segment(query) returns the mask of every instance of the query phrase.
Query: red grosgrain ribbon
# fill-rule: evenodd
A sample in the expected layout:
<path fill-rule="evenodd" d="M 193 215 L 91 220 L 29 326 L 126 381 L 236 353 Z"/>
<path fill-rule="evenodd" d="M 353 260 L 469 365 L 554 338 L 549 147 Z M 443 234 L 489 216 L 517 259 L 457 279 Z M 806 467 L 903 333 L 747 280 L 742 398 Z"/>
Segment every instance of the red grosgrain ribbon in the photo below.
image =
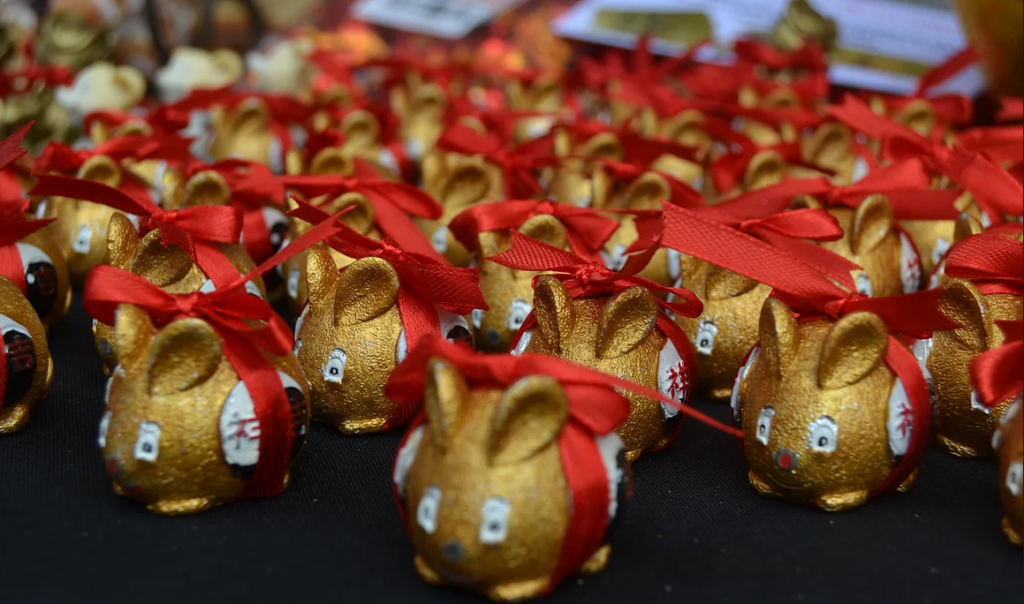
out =
<path fill-rule="evenodd" d="M 599 157 L 589 158 L 584 157 L 580 158 L 594 161 L 605 167 L 613 181 L 619 182 L 635 180 L 645 173 L 650 172 L 658 175 L 665 179 L 669 186 L 672 195 L 670 201 L 675 204 L 690 207 L 704 205 L 704 199 L 702 195 L 687 183 L 683 182 L 673 175 L 663 171 L 650 169 L 642 165 L 627 163 Z"/>
<path fill-rule="evenodd" d="M 439 149 L 467 155 L 478 155 L 501 169 L 506 197 L 512 199 L 528 198 L 541 192 L 541 188 L 533 172 L 537 168 L 549 165 L 553 159 L 550 155 L 550 149 L 544 149 L 551 141 L 547 138 L 526 142 L 516 145 L 512 145 L 493 135 L 483 135 L 468 127 L 460 124 L 451 125 L 442 135 L 436 144 Z"/>
<path fill-rule="evenodd" d="M 828 111 L 835 118 L 857 131 L 863 132 L 873 138 L 885 140 L 884 155 L 896 161 L 909 158 L 920 158 L 928 169 L 944 175 L 973 193 L 980 206 L 990 209 L 990 218 L 996 221 L 1001 220 L 1001 214 L 1024 215 L 1024 192 L 1019 184 L 1007 171 L 979 153 L 960 147 L 949 148 L 940 143 L 921 136 L 909 129 L 875 113 L 863 102 L 847 94 L 842 105 L 830 107 Z"/>
<path fill-rule="evenodd" d="M 552 215 L 565 226 L 567 238 L 574 253 L 593 262 L 599 261 L 601 248 L 618 227 L 618 221 L 602 215 L 596 210 L 547 201 L 529 200 L 509 200 L 476 205 L 463 211 L 450 222 L 449 229 L 457 240 L 472 252 L 478 247 L 477 235 L 482 232 L 517 228 L 530 218 L 539 215 Z"/>
<path fill-rule="evenodd" d="M 25 213 L 28 208 L 28 201 L 18 204 L 5 204 L 0 209 L 0 275 L 11 281 L 25 294 L 26 284 L 23 264 L 16 243 L 31 234 L 40 230 L 56 220 L 55 218 L 43 220 L 30 220 L 26 218 Z"/>
<path fill-rule="evenodd" d="M 404 249 L 440 261 L 442 259 L 409 216 L 436 219 L 440 218 L 442 209 L 434 199 L 421 190 L 409 184 L 375 177 L 332 175 L 297 175 L 276 177 L 276 182 L 280 185 L 310 196 L 337 195 L 347 192 L 361 193 L 374 208 L 375 221 L 385 236 L 393 240 Z"/>
<path fill-rule="evenodd" d="M 1017 239 L 993 232 L 987 232 L 966 238 L 956 243 L 948 252 L 945 263 L 945 272 L 948 277 L 970 279 L 975 283 L 983 294 L 995 294 L 1000 293 L 1020 296 L 1024 295 L 1024 245 Z"/>
<path fill-rule="evenodd" d="M 49 174 L 37 174 L 38 182 L 30 194 L 36 195 L 69 197 L 101 204 L 129 214 L 134 214 L 146 219 L 141 231 L 160 229 L 164 245 L 177 245 L 186 251 L 189 255 L 218 288 L 238 279 L 238 271 L 230 261 L 216 245 L 220 243 L 238 243 L 242 226 L 241 213 L 235 208 L 224 206 L 199 206 L 173 211 L 163 210 L 146 199 L 131 196 L 121 190 L 93 181 Z"/>
<path fill-rule="evenodd" d="M 362 235 L 344 225 L 340 225 L 337 233 L 325 241 L 329 246 L 354 259 L 377 257 L 387 261 L 397 273 L 400 285 L 398 303 L 410 350 L 423 337 L 439 332 L 438 306 L 454 314 L 465 315 L 476 309 L 489 309 L 480 290 L 479 269 L 454 267 L 429 256 L 401 249 L 391 238 L 377 241 Z M 296 199 L 300 207 L 289 214 L 313 224 L 320 224 L 331 217 L 320 209 Z"/>
<path fill-rule="evenodd" d="M 569 420 L 558 439 L 562 463 L 572 494 L 571 519 L 552 584 L 552 589 L 565 577 L 579 568 L 601 545 L 607 523 L 608 497 L 607 477 L 594 438 L 610 433 L 629 417 L 629 403 L 621 391 L 628 391 L 670 404 L 698 417 L 727 434 L 738 435 L 738 431 L 715 422 L 653 390 L 623 379 L 564 360 L 543 355 L 525 354 L 517 356 L 477 354 L 464 345 L 450 344 L 440 337 L 433 337 L 422 342 L 392 374 L 384 390 L 391 399 L 404 404 L 416 404 L 422 400 L 426 375 L 431 359 L 443 359 L 453 364 L 460 372 L 470 389 L 506 389 L 521 379 L 535 375 L 543 375 L 556 379 L 565 392 L 569 402 Z M 422 416 L 413 427 L 423 422 Z"/>
<path fill-rule="evenodd" d="M 1004 341 L 1002 345 L 977 356 L 972 360 L 970 368 L 973 384 L 982 403 L 988 407 L 993 407 L 1021 393 L 1024 388 L 1024 380 L 1021 369 L 1024 365 L 1024 323 L 1017 321 L 996 321 L 996 325 L 1001 329 L 1004 335 Z"/>
<path fill-rule="evenodd" d="M 247 275 L 237 277 L 233 283 L 209 293 L 170 294 L 143 278 L 109 265 L 97 266 L 87 277 L 84 293 L 86 311 L 98 321 L 113 325 L 118 307 L 122 304 L 132 304 L 145 310 L 158 328 L 180 318 L 199 318 L 205 320 L 221 337 L 225 355 L 251 394 L 260 428 L 260 452 L 254 476 L 243 489 L 242 497 L 276 496 L 281 490 L 292 450 L 291 410 L 275 366 L 265 355 L 284 356 L 291 351 L 293 336 L 289 328 L 265 301 L 246 292 L 241 286 L 247 281 L 265 272 L 337 231 L 336 221 L 330 220 L 309 230 L 287 247 Z"/>

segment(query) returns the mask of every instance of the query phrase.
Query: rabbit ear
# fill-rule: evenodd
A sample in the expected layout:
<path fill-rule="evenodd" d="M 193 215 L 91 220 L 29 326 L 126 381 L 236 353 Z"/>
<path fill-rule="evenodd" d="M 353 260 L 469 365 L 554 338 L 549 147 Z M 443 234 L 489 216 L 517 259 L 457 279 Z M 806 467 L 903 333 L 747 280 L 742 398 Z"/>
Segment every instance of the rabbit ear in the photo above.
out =
<path fill-rule="evenodd" d="M 367 235 L 375 224 L 375 210 L 363 194 L 353 192 L 344 194 L 320 207 L 332 215 L 348 208 L 353 208 L 341 217 L 342 222 L 362 235 Z"/>
<path fill-rule="evenodd" d="M 145 77 L 138 69 L 128 66 L 119 66 L 114 72 L 112 84 L 116 88 L 122 93 L 125 103 L 120 109 L 127 109 L 135 105 L 142 99 L 145 94 L 146 88 L 146 81 Z"/>
<path fill-rule="evenodd" d="M 115 188 L 120 187 L 122 176 L 122 172 L 120 167 L 111 157 L 104 155 L 95 155 L 86 160 L 78 170 L 77 177 L 81 179 L 96 181 Z"/>
<path fill-rule="evenodd" d="M 864 199 L 858 206 L 855 212 L 852 227 L 851 248 L 854 254 L 861 255 L 868 253 L 881 243 L 891 231 L 894 225 L 894 213 L 891 205 L 885 195 L 875 194 Z"/>
<path fill-rule="evenodd" d="M 671 196 L 671 191 L 665 178 L 653 172 L 646 172 L 630 185 L 624 195 L 625 203 L 625 208 L 632 210 L 657 210 L 661 208 L 661 200 L 668 200 Z"/>
<path fill-rule="evenodd" d="M 238 81 L 244 73 L 244 63 L 242 57 L 235 51 L 228 49 L 219 49 L 211 52 L 210 56 L 213 66 L 220 75 L 223 85 Z"/>
<path fill-rule="evenodd" d="M 404 116 L 404 123 L 406 136 L 418 140 L 425 148 L 433 145 L 440 133 L 442 118 L 446 103 L 446 96 L 443 90 L 434 83 L 417 86 L 405 107 L 407 111 Z"/>
<path fill-rule="evenodd" d="M 967 212 L 962 212 L 955 222 L 954 235 L 953 239 L 955 243 L 973 235 L 980 234 L 984 229 L 980 221 L 974 218 Z"/>
<path fill-rule="evenodd" d="M 654 329 L 659 311 L 653 295 L 645 288 L 637 287 L 629 287 L 613 297 L 602 309 L 599 316 L 599 333 L 597 347 L 597 357 L 603 359 L 616 358 L 629 352 L 641 343 Z"/>
<path fill-rule="evenodd" d="M 595 135 L 582 144 L 579 155 L 591 157 L 600 157 L 617 160 L 621 158 L 623 153 L 621 144 L 618 138 L 615 134 L 608 132 L 603 132 Z"/>
<path fill-rule="evenodd" d="M 550 215 L 542 214 L 530 218 L 523 223 L 517 230 L 523 234 L 557 248 L 565 250 L 568 246 L 567 235 L 564 225 L 556 218 Z"/>
<path fill-rule="evenodd" d="M 885 324 L 876 314 L 867 312 L 855 312 L 841 318 L 830 328 L 823 345 L 818 368 L 818 383 L 821 388 L 832 390 L 857 383 L 868 375 L 883 362 L 888 347 L 889 333 Z"/>
<path fill-rule="evenodd" d="M 130 271 L 139 247 L 140 239 L 135 227 L 124 214 L 117 212 L 112 214 L 108 226 L 107 243 L 109 264 L 118 268 Z"/>
<path fill-rule="evenodd" d="M 139 308 L 129 304 L 121 304 L 116 311 L 114 328 L 115 334 L 115 345 L 118 358 L 121 362 L 126 364 L 146 358 L 146 352 L 156 333 L 155 329 L 147 313 Z"/>
<path fill-rule="evenodd" d="M 750 291 L 757 286 L 758 282 L 737 273 L 713 265 L 709 265 L 706 278 L 705 295 L 708 300 L 721 300 L 741 295 Z"/>
<path fill-rule="evenodd" d="M 357 260 L 344 269 L 340 274 L 336 290 L 334 308 L 336 322 L 341 325 L 354 325 L 376 318 L 397 304 L 399 285 L 398 276 L 393 267 L 385 260 L 373 257 L 368 257 Z"/>
<path fill-rule="evenodd" d="M 212 170 L 203 170 L 195 174 L 186 182 L 183 195 L 183 205 L 188 207 L 204 205 L 230 205 L 231 193 L 230 187 L 222 175 Z"/>
<path fill-rule="evenodd" d="M 796 210 L 803 209 L 821 209 L 822 207 L 821 203 L 816 199 L 808 195 L 799 195 L 793 199 L 790 205 L 790 209 Z"/>
<path fill-rule="evenodd" d="M 552 351 L 556 353 L 561 350 L 561 342 L 570 336 L 575 326 L 575 310 L 570 295 L 562 283 L 552 276 L 542 275 L 537 280 L 534 290 L 534 298 L 533 303 L 537 324 L 536 329 L 537 335 L 551 347 Z"/>
<path fill-rule="evenodd" d="M 321 150 L 314 156 L 310 164 L 309 172 L 312 174 L 335 174 L 348 175 L 353 173 L 353 163 L 351 158 L 342 148 L 336 147 L 329 147 Z"/>
<path fill-rule="evenodd" d="M 427 367 L 424 398 L 424 411 L 430 431 L 442 451 L 448 450 L 459 416 L 461 403 L 467 397 L 467 387 L 463 378 L 456 368 L 450 362 L 440 359 L 432 358 Z"/>
<path fill-rule="evenodd" d="M 812 136 L 803 140 L 801 146 L 801 154 L 804 160 L 810 163 L 829 168 L 836 168 L 852 154 L 852 146 L 853 138 L 848 127 L 838 123 L 826 123 L 817 129 Z"/>
<path fill-rule="evenodd" d="M 270 110 L 265 103 L 257 99 L 249 99 L 240 103 L 232 115 L 228 116 L 225 128 L 234 135 L 245 134 L 263 133 L 270 128 L 271 120 Z"/>
<path fill-rule="evenodd" d="M 976 353 L 984 352 L 995 344 L 997 335 L 991 314 L 987 310 L 987 305 L 983 295 L 972 282 L 961 279 L 951 279 L 943 285 L 943 292 L 937 307 L 944 315 L 961 325 L 952 331 L 954 337 L 964 346 Z"/>
<path fill-rule="evenodd" d="M 525 461 L 555 443 L 568 419 L 568 401 L 563 390 L 557 381 L 551 377 L 538 375 L 524 378 L 515 383 L 504 393 L 496 408 L 489 443 L 488 453 L 491 465 L 503 465 Z"/>
<path fill-rule="evenodd" d="M 328 309 L 333 313 L 335 289 L 338 279 L 338 267 L 330 253 L 322 244 L 316 244 L 309 249 L 307 257 L 307 288 L 310 307 L 318 309 Z"/>
<path fill-rule="evenodd" d="M 167 395 L 186 391 L 200 385 L 214 375 L 220 365 L 222 358 L 220 338 L 210 325 L 200 319 L 190 318 L 174 321 L 158 332 L 151 344 L 149 354 L 149 393 L 153 396 Z"/>
<path fill-rule="evenodd" d="M 782 181 L 785 169 L 785 163 L 779 154 L 774 151 L 768 150 L 756 153 L 749 163 L 745 173 L 744 180 L 747 190 L 753 190 L 776 184 Z"/>
<path fill-rule="evenodd" d="M 936 117 L 930 102 L 924 99 L 918 99 L 907 103 L 894 117 L 895 121 L 909 128 L 922 136 L 929 137 L 932 133 L 936 124 Z"/>
<path fill-rule="evenodd" d="M 447 212 L 458 212 L 483 200 L 491 188 L 490 176 L 481 160 L 473 158 L 454 167 L 442 184 L 439 200 Z"/>
<path fill-rule="evenodd" d="M 759 325 L 759 333 L 761 348 L 768 364 L 771 369 L 776 380 L 781 379 L 783 369 L 789 365 L 796 355 L 799 340 L 797 326 L 791 310 L 787 305 L 778 299 L 768 297 L 762 307 Z"/>
<path fill-rule="evenodd" d="M 370 148 L 378 142 L 380 133 L 380 126 L 376 118 L 369 112 L 363 109 L 357 109 L 348 113 L 341 122 L 341 130 L 344 134 L 346 147 L 361 149 Z"/>

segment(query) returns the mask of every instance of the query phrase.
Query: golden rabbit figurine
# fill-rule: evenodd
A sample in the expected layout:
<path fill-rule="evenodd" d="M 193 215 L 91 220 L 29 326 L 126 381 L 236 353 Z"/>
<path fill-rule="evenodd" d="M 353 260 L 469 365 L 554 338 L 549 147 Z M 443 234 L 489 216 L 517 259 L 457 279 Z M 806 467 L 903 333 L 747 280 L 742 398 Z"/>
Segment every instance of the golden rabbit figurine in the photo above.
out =
<path fill-rule="evenodd" d="M 1003 532 L 1011 543 L 1021 547 L 1024 533 L 1024 483 L 1024 415 L 1021 411 L 1021 400 L 1019 397 L 1005 413 L 998 429 L 1000 435 L 997 455 L 999 463 L 1000 489 L 1005 514 L 1002 521 Z"/>
<path fill-rule="evenodd" d="M 642 286 L 629 287 L 617 294 L 573 299 L 563 283 L 552 276 L 542 275 L 536 280 L 533 302 L 537 325 L 522 333 L 512 354 L 527 352 L 550 355 L 621 377 L 660 391 L 674 400 L 685 402 L 692 387 L 688 377 L 692 369 L 688 357 L 688 342 L 674 342 L 654 326 L 661 311 L 653 294 Z M 617 429 L 626 447 L 626 457 L 633 462 L 642 452 L 660 449 L 672 443 L 681 425 L 682 415 L 677 409 L 639 395 L 627 394 L 631 404 L 630 417 Z"/>
<path fill-rule="evenodd" d="M 179 294 L 214 291 L 215 285 L 184 249 L 174 245 L 164 246 L 160 230 L 153 230 L 141 236 L 126 215 L 118 213 L 111 217 L 108 232 L 108 264 L 140 276 L 160 287 L 168 293 Z M 119 363 L 114 327 L 94 320 L 93 327 L 94 342 L 103 364 L 104 373 L 109 376 Z M 241 244 L 217 244 L 225 256 L 238 270 L 240 276 L 248 273 L 257 267 Z M 245 283 L 246 290 L 251 294 L 266 300 L 266 293 L 261 277 L 256 277 Z"/>
<path fill-rule="evenodd" d="M 25 296 L 48 331 L 54 327 L 66 314 L 71 302 L 72 293 L 69 271 L 62 252 L 51 231 L 45 228 L 31 233 L 14 243 L 21 264 L 14 269 L 22 271 L 19 281 L 25 285 Z M 23 208 L 18 207 L 11 210 L 20 214 Z"/>
<path fill-rule="evenodd" d="M 743 431 L 743 448 L 750 464 L 749 481 L 758 493 L 818 506 L 827 511 L 841 511 L 858 506 L 889 483 L 911 445 L 913 431 L 920 429 L 922 417 L 915 417 L 904 383 L 885 362 L 888 347 L 894 345 L 885 324 L 874 313 L 854 312 L 835 321 L 820 319 L 798 324 L 790 308 L 778 299 L 768 298 L 760 315 L 760 341 L 738 373 L 732 400 L 734 417 Z M 897 485 L 901 492 L 910 486 L 916 476 L 916 469 Z"/>
<path fill-rule="evenodd" d="M 0 434 L 16 432 L 28 424 L 31 409 L 46 395 L 52 379 L 53 365 L 48 347 L 44 328 L 35 310 L 16 285 L 0 276 L 0 334 L 3 340 L 0 361 L 3 365 L 3 373 L 0 382 Z"/>
<path fill-rule="evenodd" d="M 443 214 L 439 219 L 415 218 L 416 222 L 429 240 L 435 250 L 455 266 L 468 266 L 471 256 L 467 249 L 453 237 L 447 225 L 455 216 L 472 205 L 503 198 L 500 170 L 479 158 L 460 156 L 456 154 L 436 152 L 430 156 L 438 161 L 438 166 L 432 176 L 427 176 L 429 163 L 424 166 L 425 188 L 443 208 Z"/>
<path fill-rule="evenodd" d="M 131 305 L 121 305 L 116 315 L 117 353 L 122 362 L 108 382 L 105 411 L 100 423 L 98 443 L 116 493 L 142 502 L 153 512 L 173 515 L 199 512 L 238 499 L 254 475 L 261 451 L 261 431 L 252 395 L 224 352 L 222 338 L 205 320 L 197 318 L 181 318 L 158 330 L 144 311 Z M 293 462 L 303 443 L 308 426 L 308 386 L 293 354 L 283 357 L 271 357 L 289 406 L 285 429 L 292 432 L 289 462 Z M 285 473 L 283 488 L 289 479 Z"/>

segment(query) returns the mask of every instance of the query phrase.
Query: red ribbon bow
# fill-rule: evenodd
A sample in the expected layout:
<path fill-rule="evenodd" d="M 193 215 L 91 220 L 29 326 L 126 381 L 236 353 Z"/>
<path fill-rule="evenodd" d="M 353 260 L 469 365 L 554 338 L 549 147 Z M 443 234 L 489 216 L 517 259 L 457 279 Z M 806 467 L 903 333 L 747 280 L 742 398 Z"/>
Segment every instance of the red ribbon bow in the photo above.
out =
<path fill-rule="evenodd" d="M 477 249 L 478 245 L 477 235 L 482 232 L 517 228 L 529 219 L 538 215 L 552 215 L 565 226 L 567 238 L 574 253 L 593 262 L 600 261 L 600 251 L 605 243 L 618 227 L 618 222 L 589 208 L 582 208 L 548 201 L 528 200 L 509 200 L 472 206 L 463 211 L 450 222 L 449 229 L 455 238 L 470 251 Z"/>
<path fill-rule="evenodd" d="M 437 143 L 439 149 L 467 155 L 479 155 L 502 170 L 506 198 L 515 199 L 528 198 L 541 192 L 541 188 L 533 172 L 537 169 L 551 164 L 557 159 L 550 155 L 551 139 L 547 137 L 512 145 L 493 135 L 482 135 L 467 126 L 456 124 L 451 126 L 442 134 Z"/>
<path fill-rule="evenodd" d="M 995 294 L 1000 293 L 1024 296 L 1024 244 L 1014 238 L 991 232 L 968 237 L 956 243 L 948 252 L 945 263 L 945 274 L 950 277 L 969 279 L 975 282 L 983 294 Z"/>
<path fill-rule="evenodd" d="M 219 289 L 238 279 L 238 270 L 215 244 L 226 243 L 238 243 L 242 226 L 242 216 L 236 208 L 221 206 L 198 206 L 175 211 L 163 210 L 146 199 L 131 196 L 123 191 L 98 182 L 70 177 L 46 174 L 39 174 L 37 183 L 30 195 L 59 196 L 89 201 L 145 218 L 145 224 L 140 225 L 142 232 L 159 228 L 164 245 L 177 245 L 186 251 L 189 255 Z"/>
<path fill-rule="evenodd" d="M 702 195 L 687 183 L 680 180 L 673 175 L 661 170 L 649 169 L 645 164 L 621 162 L 601 157 L 582 157 L 581 159 L 596 161 L 604 167 L 613 181 L 619 182 L 635 180 L 645 173 L 650 172 L 658 175 L 665 179 L 671 191 L 671 202 L 680 205 L 689 207 L 704 206 L 704 199 Z"/>
<path fill-rule="evenodd" d="M 83 117 L 83 128 L 84 132 L 90 132 L 93 124 L 98 122 L 108 126 L 120 127 L 126 124 L 142 122 L 146 124 L 158 134 L 171 135 L 187 127 L 189 122 L 189 116 L 188 112 L 172 108 L 166 105 L 161 105 L 158 109 L 144 116 L 122 111 L 112 110 L 106 110 L 91 112 Z"/>
<path fill-rule="evenodd" d="M 0 275 L 11 281 L 25 294 L 26 284 L 22 261 L 16 245 L 18 241 L 43 228 L 56 219 L 28 220 L 25 216 L 29 203 L 21 198 L 0 198 Z M 25 155 L 26 151 L 20 146 L 31 125 L 31 122 L 0 142 L 0 174 L 13 163 Z"/>
<path fill-rule="evenodd" d="M 861 101 L 847 94 L 842 105 L 830 107 L 828 113 L 854 130 L 863 132 L 873 138 L 885 140 L 884 155 L 894 160 L 918 158 L 923 161 L 926 168 L 937 173 L 941 173 L 971 192 L 982 207 L 991 209 L 990 216 L 995 222 L 1001 220 L 1002 213 L 1020 216 L 1024 213 L 1024 189 L 1006 170 L 989 160 L 984 154 L 961 147 L 948 148 L 940 142 L 923 137 L 909 129 L 875 113 Z"/>
<path fill-rule="evenodd" d="M 763 151 L 773 151 L 778 154 L 786 165 L 803 167 L 825 173 L 832 172 L 826 168 L 807 162 L 803 158 L 800 142 L 784 143 L 769 147 L 761 147 L 747 140 L 745 144 L 741 143 L 742 150 L 724 155 L 715 160 L 710 168 L 711 176 L 716 190 L 722 193 L 731 191 L 738 186 L 749 164 L 757 154 Z"/>
<path fill-rule="evenodd" d="M 287 187 L 309 196 L 338 195 L 347 192 L 361 193 L 374 208 L 375 221 L 385 236 L 393 240 L 402 248 L 438 261 L 442 259 L 409 216 L 439 219 L 443 211 L 436 201 L 425 192 L 407 183 L 388 180 L 367 173 L 373 170 L 357 160 L 357 168 L 363 175 L 352 176 L 334 175 L 307 175 L 281 176 L 273 178 L 283 195 L 283 188 Z"/>
<path fill-rule="evenodd" d="M 291 409 L 275 366 L 263 353 L 282 357 L 291 351 L 293 336 L 289 328 L 264 299 L 247 293 L 242 287 L 244 283 L 265 272 L 338 231 L 336 221 L 328 220 L 303 234 L 290 245 L 245 276 L 236 275 L 234 281 L 210 293 L 170 294 L 141 277 L 109 265 L 98 266 L 88 274 L 84 290 L 85 308 L 97 321 L 115 325 L 117 308 L 122 304 L 132 304 L 145 310 L 158 328 L 180 318 L 199 318 L 204 320 L 221 336 L 224 353 L 252 396 L 256 415 L 260 425 L 260 453 L 253 478 L 245 486 L 241 497 L 271 496 L 280 493 L 288 467 L 293 438 Z"/>
<path fill-rule="evenodd" d="M 105 155 L 116 161 L 127 159 L 143 160 L 152 159 L 162 159 L 171 162 L 179 162 L 184 157 L 189 157 L 189 142 L 185 139 L 172 135 L 161 134 L 145 135 L 132 135 L 116 137 L 97 145 L 93 148 L 76 150 L 62 143 L 51 142 L 37 160 L 36 169 L 40 171 L 50 171 L 66 173 L 75 172 L 91 157 Z"/>
<path fill-rule="evenodd" d="M 328 245 L 351 258 L 377 257 L 387 261 L 398 275 L 399 283 L 398 307 L 406 330 L 406 339 L 411 350 L 421 338 L 438 332 L 439 320 L 435 306 L 455 314 L 464 315 L 475 309 L 489 309 L 480 290 L 479 269 L 454 267 L 427 255 L 404 250 L 389 238 L 379 241 L 363 236 L 346 225 L 340 225 L 339 232 L 326 240 Z M 289 214 L 318 225 L 331 218 L 327 213 L 300 200 L 296 200 L 300 207 Z"/>
<path fill-rule="evenodd" d="M 1021 369 L 1024 364 L 1024 323 L 1017 321 L 996 321 L 996 325 L 1001 329 L 1004 335 L 1004 341 L 1002 345 L 977 356 L 972 360 L 970 368 L 973 383 L 981 403 L 988 407 L 993 407 L 1021 393 L 1024 387 Z"/>

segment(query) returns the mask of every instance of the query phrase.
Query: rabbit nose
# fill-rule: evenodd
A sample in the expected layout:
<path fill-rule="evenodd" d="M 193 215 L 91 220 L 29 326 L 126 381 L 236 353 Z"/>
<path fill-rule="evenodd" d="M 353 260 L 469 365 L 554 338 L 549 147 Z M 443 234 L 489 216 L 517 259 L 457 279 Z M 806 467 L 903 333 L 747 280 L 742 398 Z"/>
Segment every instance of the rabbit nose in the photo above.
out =
<path fill-rule="evenodd" d="M 488 342 L 492 345 L 496 345 L 500 343 L 501 335 L 495 328 L 489 327 L 486 332 L 486 338 Z"/>
<path fill-rule="evenodd" d="M 441 556 L 446 562 L 453 563 L 458 563 L 462 561 L 465 556 L 465 549 L 459 541 L 453 539 L 444 544 L 441 548 Z"/>
<path fill-rule="evenodd" d="M 783 470 L 788 471 L 793 471 L 797 466 L 798 454 L 785 449 L 781 449 L 775 453 L 775 460 L 778 467 Z"/>

